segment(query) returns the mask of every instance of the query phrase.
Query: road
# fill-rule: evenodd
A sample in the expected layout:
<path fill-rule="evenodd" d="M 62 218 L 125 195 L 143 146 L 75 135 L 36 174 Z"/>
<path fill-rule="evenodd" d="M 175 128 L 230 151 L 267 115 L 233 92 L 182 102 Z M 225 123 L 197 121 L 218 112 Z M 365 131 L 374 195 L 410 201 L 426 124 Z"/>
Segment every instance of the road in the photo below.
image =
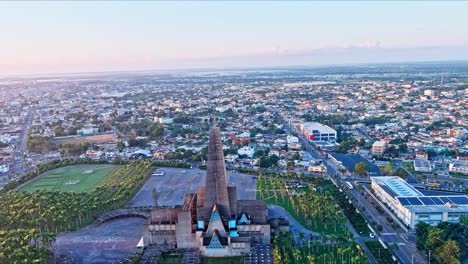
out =
<path fill-rule="evenodd" d="M 325 165 L 327 169 L 327 173 L 332 175 L 337 174 L 341 175 L 341 174 L 333 164 L 327 160 L 325 158 L 320 152 L 315 149 L 312 145 L 302 134 L 298 133 L 297 132 L 299 140 L 306 148 L 306 152 L 308 152 L 312 157 L 313 158 L 319 160 L 323 160 L 323 164 Z M 296 131 L 292 129 L 290 125 L 286 122 L 285 121 L 284 126 L 285 130 L 287 133 L 296 132 Z"/>
<path fill-rule="evenodd" d="M 10 168 L 12 174 L 17 174 L 21 176 L 24 174 L 24 156 L 27 150 L 27 140 L 30 128 L 31 128 L 34 115 L 35 111 L 35 107 L 30 107 L 26 119 L 22 127 L 22 131 L 20 137 L 19 137 L 17 146 L 13 156 L 13 162 Z"/>
<path fill-rule="evenodd" d="M 380 214 L 376 209 L 370 202 L 373 198 L 369 197 L 365 198 L 357 188 L 354 188 L 348 192 L 357 200 L 358 207 L 362 205 L 365 209 L 364 216 L 368 219 L 375 221 L 378 224 L 382 226 L 382 230 L 378 236 L 385 242 L 389 245 L 397 244 L 399 248 L 393 251 L 397 256 L 403 263 L 407 263 L 422 264 L 426 262 L 423 256 L 417 251 L 415 243 L 416 243 L 416 238 L 415 234 L 400 231 L 396 231 L 386 219 L 388 215 L 384 214 Z M 411 258 L 414 258 L 412 263 Z"/>
<path fill-rule="evenodd" d="M 418 184 L 418 181 L 416 177 L 402 165 L 404 163 L 401 160 L 397 159 L 395 159 L 395 169 L 397 169 L 401 168 L 406 171 L 408 175 L 407 178 L 407 182 L 411 184 Z"/>
<path fill-rule="evenodd" d="M 366 209 L 364 215 L 370 222 L 374 221 L 381 225 L 383 229 L 378 237 L 388 244 L 390 245 L 397 244 L 399 248 L 393 251 L 402 262 L 405 263 L 421 264 L 426 263 L 425 259 L 417 249 L 415 244 L 416 240 L 416 236 L 414 234 L 403 232 L 396 232 L 386 220 L 386 215 L 381 215 L 369 201 L 355 188 L 350 193 L 358 202 L 358 206 L 362 206 Z M 341 179 L 343 176 L 334 165 L 323 157 L 320 152 L 316 150 L 304 136 L 297 132 L 300 141 L 306 147 L 306 151 L 315 159 L 322 159 L 327 169 L 327 175 L 338 175 Z M 293 129 L 286 123 L 284 123 L 286 132 L 290 133 Z M 417 183 L 416 179 L 411 174 L 410 178 Z M 364 242 L 357 239 L 358 244 Z"/>

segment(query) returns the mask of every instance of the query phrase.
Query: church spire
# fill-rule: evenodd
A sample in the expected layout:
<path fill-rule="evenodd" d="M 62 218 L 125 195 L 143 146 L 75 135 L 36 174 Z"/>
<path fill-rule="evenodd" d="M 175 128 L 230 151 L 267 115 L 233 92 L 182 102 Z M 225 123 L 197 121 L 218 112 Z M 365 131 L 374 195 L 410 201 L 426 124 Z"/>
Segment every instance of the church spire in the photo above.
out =
<path fill-rule="evenodd" d="M 211 208 L 216 204 L 218 204 L 221 215 L 228 218 L 230 215 L 229 200 L 227 186 L 227 175 L 225 165 L 223 149 L 223 145 L 221 140 L 220 129 L 215 125 L 210 131 L 208 149 L 207 171 L 206 180 L 206 194 L 204 206 Z"/>

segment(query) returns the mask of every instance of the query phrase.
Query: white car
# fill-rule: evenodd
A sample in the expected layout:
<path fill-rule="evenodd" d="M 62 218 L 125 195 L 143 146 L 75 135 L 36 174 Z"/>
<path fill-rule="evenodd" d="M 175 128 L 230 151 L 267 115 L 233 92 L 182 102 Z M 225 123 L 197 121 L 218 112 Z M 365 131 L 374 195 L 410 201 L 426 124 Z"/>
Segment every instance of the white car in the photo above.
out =
<path fill-rule="evenodd" d="M 164 175 L 164 171 L 160 170 L 158 170 L 154 172 L 153 171 L 152 176 L 163 176 Z"/>

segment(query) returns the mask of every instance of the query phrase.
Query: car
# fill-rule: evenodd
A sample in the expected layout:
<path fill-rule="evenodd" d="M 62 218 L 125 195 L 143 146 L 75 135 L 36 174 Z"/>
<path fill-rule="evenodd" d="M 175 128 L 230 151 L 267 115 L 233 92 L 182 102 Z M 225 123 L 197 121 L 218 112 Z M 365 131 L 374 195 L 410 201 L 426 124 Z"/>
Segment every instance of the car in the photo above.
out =
<path fill-rule="evenodd" d="M 153 171 L 152 176 L 163 176 L 164 175 L 164 171 L 160 170 L 158 170 L 154 172 Z"/>

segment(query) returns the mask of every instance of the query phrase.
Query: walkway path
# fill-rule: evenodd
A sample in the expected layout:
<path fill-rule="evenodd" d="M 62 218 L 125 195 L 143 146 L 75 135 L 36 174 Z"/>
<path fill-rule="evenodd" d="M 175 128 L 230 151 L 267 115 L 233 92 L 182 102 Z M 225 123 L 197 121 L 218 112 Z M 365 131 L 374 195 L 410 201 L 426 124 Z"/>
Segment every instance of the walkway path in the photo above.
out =
<path fill-rule="evenodd" d="M 300 242 L 300 234 L 303 233 L 305 234 L 306 241 L 309 240 L 311 235 L 314 236 L 321 236 L 320 233 L 313 231 L 310 230 L 301 225 L 288 211 L 283 208 L 279 206 L 273 205 L 269 205 L 268 208 L 268 213 L 270 218 L 284 218 L 288 220 L 289 222 L 290 228 L 295 238 L 296 242 Z"/>

